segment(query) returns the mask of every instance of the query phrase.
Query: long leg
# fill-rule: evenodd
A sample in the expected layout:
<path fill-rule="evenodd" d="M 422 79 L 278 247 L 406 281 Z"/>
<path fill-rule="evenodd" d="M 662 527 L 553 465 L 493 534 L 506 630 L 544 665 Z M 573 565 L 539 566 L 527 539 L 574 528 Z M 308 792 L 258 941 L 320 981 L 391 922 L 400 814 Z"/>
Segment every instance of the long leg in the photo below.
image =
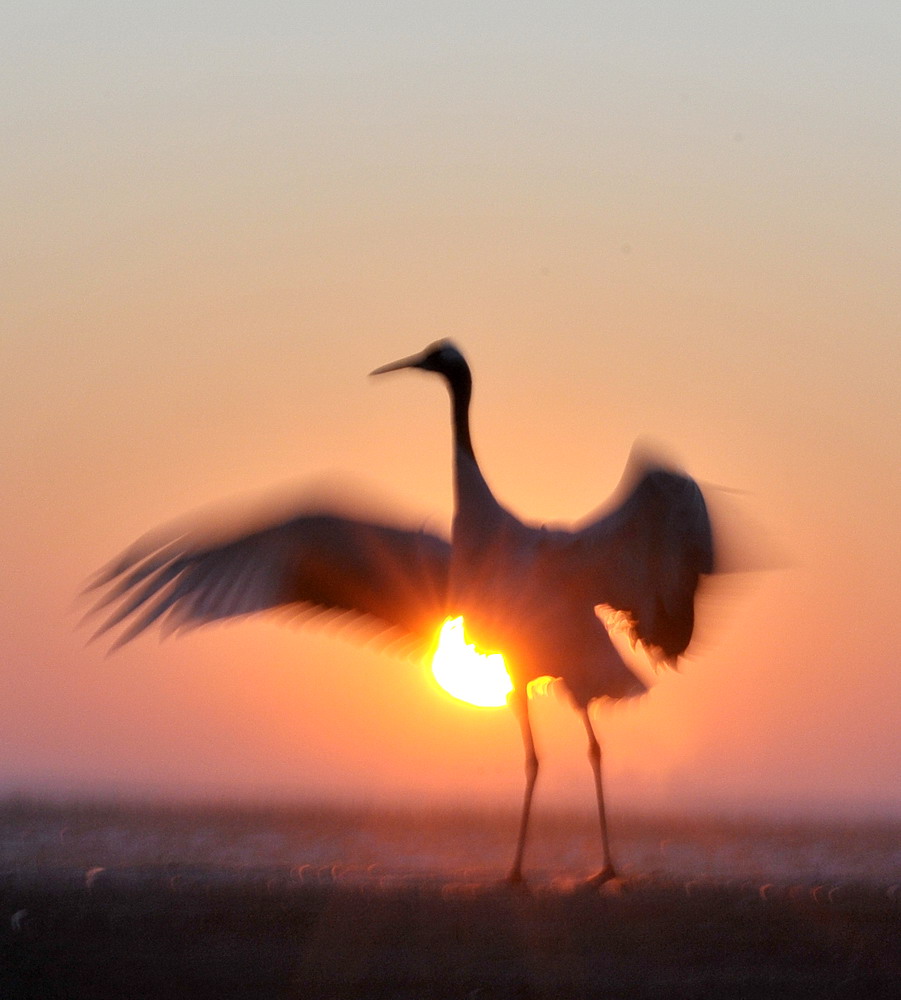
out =
<path fill-rule="evenodd" d="M 603 862 L 603 868 L 589 880 L 592 884 L 599 885 L 608 880 L 616 877 L 616 872 L 611 860 L 604 800 L 601 767 L 601 749 L 592 725 L 587 706 L 581 711 L 589 742 L 588 747 L 588 754 L 594 776 L 600 827 Z"/>
<path fill-rule="evenodd" d="M 507 880 L 512 883 L 522 883 L 522 863 L 526 840 L 533 793 L 539 770 L 539 762 L 535 749 L 528 711 L 528 699 L 525 690 L 514 692 L 509 703 L 520 724 L 525 754 L 525 772 L 526 780 L 519 831 L 514 861 Z"/>

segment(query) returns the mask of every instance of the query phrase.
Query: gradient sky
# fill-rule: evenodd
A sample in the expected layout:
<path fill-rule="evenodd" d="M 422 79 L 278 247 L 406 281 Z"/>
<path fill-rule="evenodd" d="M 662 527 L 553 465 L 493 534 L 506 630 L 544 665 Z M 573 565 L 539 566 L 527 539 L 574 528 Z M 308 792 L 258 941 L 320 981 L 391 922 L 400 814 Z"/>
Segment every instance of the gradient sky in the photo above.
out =
<path fill-rule="evenodd" d="M 451 515 L 449 410 L 442 386 L 425 376 L 367 381 L 371 368 L 451 335 L 475 367 L 474 435 L 481 462 L 498 496 L 526 518 L 577 519 L 609 495 L 639 434 L 661 441 L 700 480 L 739 489 L 742 517 L 764 529 L 760 549 L 785 567 L 725 584 L 709 600 L 699 652 L 637 704 L 599 710 L 613 807 L 901 813 L 900 281 L 901 31 L 894 2 L 812 4 L 509 2 L 36 2 L 5 8 L 0 39 L 2 310 L 2 578 L 0 582 L 0 791 L 480 802 L 515 806 L 521 791 L 521 747 L 509 712 L 465 708 L 438 694 L 422 668 L 343 642 L 326 631 L 290 631 L 263 620 L 212 628 L 161 644 L 146 636 L 109 659 L 79 631 L 72 599 L 94 569 L 150 527 L 212 502 L 340 474 L 442 527 Z M 562 701 L 534 702 L 536 737 L 545 760 L 537 803 L 592 805 L 581 725 Z"/>

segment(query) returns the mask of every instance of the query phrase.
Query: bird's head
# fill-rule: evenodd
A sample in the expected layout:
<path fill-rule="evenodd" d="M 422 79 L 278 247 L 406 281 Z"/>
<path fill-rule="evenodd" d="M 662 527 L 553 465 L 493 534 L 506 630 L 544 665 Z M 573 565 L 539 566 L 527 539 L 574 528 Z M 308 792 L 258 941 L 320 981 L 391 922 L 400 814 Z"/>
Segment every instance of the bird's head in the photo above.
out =
<path fill-rule="evenodd" d="M 419 353 L 382 366 L 372 371 L 370 375 L 377 375 L 408 368 L 414 368 L 441 374 L 452 384 L 462 376 L 469 376 L 469 369 L 467 363 L 461 352 L 450 340 L 444 339 L 431 344 Z"/>

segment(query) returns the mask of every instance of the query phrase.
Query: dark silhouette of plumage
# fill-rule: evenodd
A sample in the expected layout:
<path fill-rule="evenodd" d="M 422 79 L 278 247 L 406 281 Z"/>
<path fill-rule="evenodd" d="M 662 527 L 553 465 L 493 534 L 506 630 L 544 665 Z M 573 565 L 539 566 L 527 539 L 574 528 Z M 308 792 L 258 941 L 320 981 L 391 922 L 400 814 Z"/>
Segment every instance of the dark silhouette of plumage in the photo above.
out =
<path fill-rule="evenodd" d="M 632 458 L 615 506 L 571 530 L 526 525 L 494 499 L 474 455 L 468 419 L 472 385 L 470 369 L 457 347 L 443 340 L 414 356 L 379 368 L 372 375 L 411 367 L 437 373 L 448 383 L 453 412 L 455 507 L 451 543 L 432 533 L 373 523 L 325 511 L 308 511 L 214 543 L 187 536 L 142 539 L 100 572 L 91 587 L 104 589 L 98 608 L 113 609 L 99 632 L 124 624 L 116 645 L 127 642 L 153 624 L 174 630 L 255 612 L 285 609 L 344 611 L 369 617 L 386 628 L 430 642 L 446 617 L 463 615 L 468 639 L 484 651 L 503 651 L 515 689 L 508 699 L 521 727 L 526 757 L 526 785 L 517 845 L 509 880 L 520 881 L 533 792 L 539 766 L 529 720 L 527 687 L 530 680 L 548 675 L 562 679 L 586 728 L 599 813 L 603 867 L 593 879 L 598 883 L 616 874 L 610 858 L 601 774 L 601 752 L 587 708 L 593 699 L 630 697 L 646 689 L 621 659 L 595 609 L 605 604 L 654 660 L 673 664 L 688 646 L 693 631 L 695 594 L 701 576 L 713 572 L 713 537 L 703 497 L 694 479 L 648 459 Z"/>

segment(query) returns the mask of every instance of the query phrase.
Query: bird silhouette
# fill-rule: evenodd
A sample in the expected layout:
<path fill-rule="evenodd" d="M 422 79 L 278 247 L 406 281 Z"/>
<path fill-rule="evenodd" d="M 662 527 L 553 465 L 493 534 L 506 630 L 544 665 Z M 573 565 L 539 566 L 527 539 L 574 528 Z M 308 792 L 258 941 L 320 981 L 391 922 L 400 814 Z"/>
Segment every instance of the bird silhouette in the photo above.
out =
<path fill-rule="evenodd" d="M 94 610 L 108 614 L 97 635 L 123 624 L 115 649 L 156 623 L 165 630 L 176 630 L 236 616 L 279 609 L 308 614 L 327 612 L 364 616 L 383 628 L 429 643 L 446 617 L 463 616 L 467 638 L 482 650 L 503 652 L 513 685 L 508 701 L 520 725 L 524 748 L 526 780 L 510 882 L 522 882 L 523 859 L 539 763 L 529 717 L 528 682 L 545 675 L 562 680 L 585 726 L 599 818 L 602 867 L 590 880 L 597 884 L 616 876 L 609 845 L 599 744 L 588 708 L 598 698 L 619 699 L 643 693 L 646 687 L 622 660 L 596 610 L 603 604 L 654 661 L 674 665 L 693 635 L 695 594 L 702 576 L 714 570 L 712 531 L 703 495 L 693 479 L 646 456 L 633 455 L 614 504 L 569 530 L 524 524 L 494 498 L 476 460 L 468 421 L 473 379 L 465 358 L 453 343 L 443 339 L 417 354 L 375 369 L 373 376 L 408 368 L 434 372 L 446 380 L 452 403 L 455 509 L 450 542 L 434 533 L 360 519 L 330 510 L 305 510 L 224 538 L 204 538 L 192 533 L 145 536 L 99 572 L 89 588 L 104 591 Z"/>

